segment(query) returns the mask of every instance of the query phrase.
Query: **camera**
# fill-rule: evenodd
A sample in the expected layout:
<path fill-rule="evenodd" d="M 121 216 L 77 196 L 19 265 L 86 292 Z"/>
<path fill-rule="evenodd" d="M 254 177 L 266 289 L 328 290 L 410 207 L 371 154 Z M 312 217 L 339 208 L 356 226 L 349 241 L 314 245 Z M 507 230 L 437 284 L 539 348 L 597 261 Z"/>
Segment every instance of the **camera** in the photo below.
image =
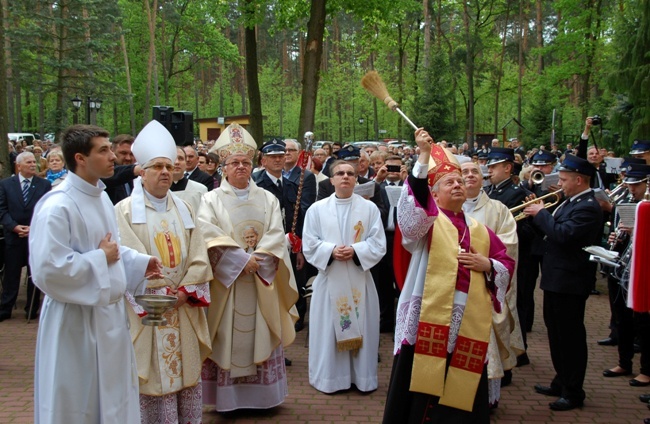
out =
<path fill-rule="evenodd" d="M 387 165 L 387 172 L 400 172 L 401 168 L 399 165 Z"/>
<path fill-rule="evenodd" d="M 599 115 L 595 115 L 591 117 L 592 123 L 592 125 L 598 126 L 602 124 L 602 120 L 600 116 Z"/>

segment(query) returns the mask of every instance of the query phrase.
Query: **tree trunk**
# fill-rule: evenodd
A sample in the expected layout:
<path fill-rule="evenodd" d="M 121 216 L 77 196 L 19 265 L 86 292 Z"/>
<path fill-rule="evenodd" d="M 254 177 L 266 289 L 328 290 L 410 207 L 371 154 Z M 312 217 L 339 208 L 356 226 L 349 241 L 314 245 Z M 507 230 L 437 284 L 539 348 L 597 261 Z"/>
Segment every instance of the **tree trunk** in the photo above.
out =
<path fill-rule="evenodd" d="M 16 115 L 16 132 L 24 132 L 22 115 L 23 117 L 22 108 L 22 91 L 21 84 L 18 82 L 16 83 L 14 93 L 15 93 Z"/>
<path fill-rule="evenodd" d="M 7 89 L 0 98 L 6 98 L 7 100 L 4 105 L 4 109 L 6 114 L 5 129 L 7 131 L 0 132 L 0 134 L 8 132 L 15 132 L 14 98 L 13 87 L 13 71 L 11 49 L 11 42 L 10 38 L 3 35 L 4 43 L 4 48 L 2 58 L 2 67 L 7 69 L 0 74 L 1 75 L 6 75 L 6 85 L 3 84 L 3 89 Z M 9 28 L 9 8 L 7 0 L 1 0 L 0 5 L 2 8 L 2 29 L 3 34 L 7 32 Z M 6 157 L 6 154 L 1 157 Z"/>
<path fill-rule="evenodd" d="M 250 9 L 254 0 L 246 0 L 246 13 L 251 15 L 246 18 L 247 24 L 245 30 L 245 50 L 246 72 L 246 78 L 248 86 L 248 95 L 250 111 L 250 124 L 248 130 L 258 145 L 259 147 L 264 143 L 263 136 L 262 107 L 258 76 L 258 64 L 257 51 L 256 28 L 254 24 L 254 18 Z"/>
<path fill-rule="evenodd" d="M 506 52 L 506 44 L 509 19 L 510 7 L 511 5 L 509 0 L 506 5 L 505 19 L 503 24 L 502 45 L 497 72 L 497 80 L 495 94 L 494 119 L 494 133 L 497 134 L 499 133 L 499 109 L 500 91 L 503 72 L 503 67 L 504 59 Z"/>
<path fill-rule="evenodd" d="M 136 122 L 135 111 L 131 81 L 130 69 L 128 56 L 128 52 L 126 47 L 125 38 L 123 32 L 122 32 L 120 41 L 124 58 L 126 80 L 127 84 L 127 94 L 128 98 L 129 106 L 131 133 L 132 135 L 136 135 Z"/>
<path fill-rule="evenodd" d="M 423 48 L 424 64 L 424 69 L 428 69 L 430 61 L 431 39 L 431 21 L 430 4 L 430 0 L 423 0 L 424 24 L 424 44 Z"/>
<path fill-rule="evenodd" d="M 542 48 L 544 44 L 543 33 L 543 5 L 542 0 L 536 0 L 536 24 L 537 46 L 538 50 L 539 48 L 538 59 L 538 73 L 542 75 L 544 68 L 544 59 L 543 55 Z"/>
<path fill-rule="evenodd" d="M 524 14 L 523 2 L 519 2 L 519 33 L 518 68 L 519 66 L 518 79 L 518 86 L 517 109 L 517 118 L 520 123 L 522 122 L 522 110 L 523 88 L 523 78 L 525 65 L 524 60 L 523 33 L 525 25 L 527 25 Z M 517 138 L 521 141 L 522 133 L 522 129 L 518 124 L 518 133 Z"/>
<path fill-rule="evenodd" d="M 143 118 L 143 127 L 150 121 L 151 101 L 151 86 L 154 69 L 155 55 L 155 27 L 157 7 L 157 0 L 153 0 L 153 6 L 150 8 L 149 0 L 145 0 L 143 5 L 147 16 L 147 18 L 149 33 L 149 53 L 147 71 L 147 81 L 145 91 Z"/>
<path fill-rule="evenodd" d="M 405 49 L 405 42 L 403 34 L 403 23 L 397 24 L 398 36 L 398 97 L 398 103 L 402 105 L 404 98 L 403 85 L 404 79 L 404 75 Z M 401 137 L 404 122 L 403 119 L 398 119 L 397 124 L 397 129 L 398 137 L 402 138 Z M 374 140 L 378 140 L 378 128 L 376 128 Z M 375 119 L 375 123 L 379 120 Z"/>
<path fill-rule="evenodd" d="M 9 85 L 6 78 L 0 81 L 0 110 L 0 134 L 4 135 L 10 132 L 8 118 L 8 103 L 5 99 L 9 99 L 7 90 Z M 0 178 L 5 178 L 11 175 L 9 160 L 8 144 L 5 141 L 0 144 Z M 5 40 L 5 48 L 7 46 L 7 39 L 5 36 L 6 21 L 8 14 L 6 0 L 0 1 L 0 38 Z M 10 56 L 10 50 L 6 48 L 0 49 L 0 75 L 10 75 L 9 70 L 11 64 L 7 60 Z"/>
<path fill-rule="evenodd" d="M 238 78 L 238 82 L 239 92 L 241 100 L 241 114 L 243 115 L 248 114 L 248 111 L 246 97 L 246 84 L 244 83 L 246 76 L 244 70 L 240 68 L 237 72 L 239 74 Z M 239 27 L 238 41 L 240 54 L 245 56 L 246 52 L 245 41 L 245 29 L 241 24 Z"/>
<path fill-rule="evenodd" d="M 467 80 L 467 138 L 466 142 L 471 143 L 474 141 L 475 126 L 474 95 L 474 44 L 471 33 L 469 11 L 466 3 L 463 3 L 463 19 L 465 32 L 466 54 L 465 72 Z"/>
<path fill-rule="evenodd" d="M 302 80 L 302 90 L 298 140 L 301 140 L 306 131 L 313 131 L 315 119 L 315 114 L 322 53 L 326 14 L 326 0 L 312 0 L 308 28 L 304 60 L 304 68 Z"/>

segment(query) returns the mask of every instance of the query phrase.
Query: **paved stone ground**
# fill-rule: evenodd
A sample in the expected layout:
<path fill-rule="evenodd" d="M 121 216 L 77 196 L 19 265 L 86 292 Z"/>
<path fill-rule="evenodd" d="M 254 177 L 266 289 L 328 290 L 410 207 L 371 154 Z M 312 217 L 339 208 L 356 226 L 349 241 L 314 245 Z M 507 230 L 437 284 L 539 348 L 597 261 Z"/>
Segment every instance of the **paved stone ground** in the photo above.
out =
<path fill-rule="evenodd" d="M 589 363 L 585 386 L 587 397 L 584 408 L 566 412 L 549 411 L 548 404 L 552 399 L 535 393 L 532 386 L 536 383 L 549 384 L 553 374 L 541 311 L 541 290 L 537 294 L 537 312 L 533 332 L 529 334 L 529 353 L 531 365 L 515 369 L 513 384 L 502 391 L 501 403 L 493 415 L 492 422 L 507 423 L 641 423 L 644 417 L 650 417 L 650 412 L 638 399 L 638 395 L 650 392 L 650 388 L 636 388 L 628 386 L 628 377 L 604 378 L 601 370 L 617 364 L 616 348 L 598 346 L 595 341 L 608 335 L 609 311 L 605 281 L 598 281 L 598 288 L 604 293 L 599 296 L 591 296 L 587 305 L 587 327 L 589 346 Z M 299 333 L 294 344 L 287 349 L 287 355 L 294 363 L 288 369 L 290 394 L 284 404 L 269 411 L 240 411 L 224 415 L 204 409 L 204 423 L 285 423 L 379 423 L 382 417 L 392 361 L 392 341 L 390 335 L 382 334 L 380 352 L 382 361 L 379 365 L 379 389 L 365 396 L 357 391 L 328 395 L 318 392 L 309 385 L 307 371 L 307 328 Z M 27 324 L 22 313 L 25 295 L 23 290 L 13 319 L 0 323 L 0 423 L 33 423 L 33 361 L 37 322 Z M 638 358 L 634 363 L 638 372 Z"/>

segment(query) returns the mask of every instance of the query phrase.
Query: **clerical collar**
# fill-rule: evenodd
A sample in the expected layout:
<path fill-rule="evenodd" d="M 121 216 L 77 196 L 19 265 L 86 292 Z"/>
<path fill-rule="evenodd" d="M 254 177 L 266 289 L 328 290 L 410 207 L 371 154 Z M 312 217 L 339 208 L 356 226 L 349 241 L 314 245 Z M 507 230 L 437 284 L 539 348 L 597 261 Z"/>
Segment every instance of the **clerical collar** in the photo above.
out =
<path fill-rule="evenodd" d="M 467 198 L 465 203 L 477 203 L 481 195 L 481 191 L 479 191 L 478 195 L 476 197 L 472 198 Z"/>
<path fill-rule="evenodd" d="M 250 183 L 246 188 L 242 189 L 239 189 L 233 186 L 231 186 L 232 189 L 234 194 L 241 200 L 247 200 L 249 195 L 250 189 Z"/>
<path fill-rule="evenodd" d="M 442 208 L 443 207 L 438 206 L 441 211 L 448 217 L 455 217 L 459 218 L 464 217 L 464 213 L 462 210 L 459 212 L 454 212 L 450 210 Z"/>
<path fill-rule="evenodd" d="M 336 204 L 344 204 L 351 203 L 353 198 L 353 196 L 351 196 L 347 198 L 340 198 L 334 194 Z"/>
<path fill-rule="evenodd" d="M 98 197 L 103 193 L 106 187 L 104 183 L 100 180 L 98 180 L 96 185 L 93 185 L 73 172 L 69 170 L 67 178 L 63 182 L 71 185 L 87 195 Z"/>
<path fill-rule="evenodd" d="M 167 196 L 166 196 L 162 198 L 158 198 L 154 196 L 150 193 L 143 187 L 145 196 L 149 200 L 156 212 L 165 212 L 167 209 L 168 204 L 167 201 Z"/>

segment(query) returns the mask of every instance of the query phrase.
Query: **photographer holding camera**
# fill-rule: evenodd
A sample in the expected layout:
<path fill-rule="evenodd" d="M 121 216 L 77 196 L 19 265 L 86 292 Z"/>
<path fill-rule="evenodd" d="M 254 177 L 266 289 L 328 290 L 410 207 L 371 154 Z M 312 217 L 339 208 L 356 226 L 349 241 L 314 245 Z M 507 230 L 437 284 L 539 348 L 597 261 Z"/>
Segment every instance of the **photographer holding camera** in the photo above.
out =
<path fill-rule="evenodd" d="M 616 175 L 607 173 L 603 158 L 595 144 L 587 147 L 592 126 L 598 126 L 602 125 L 602 120 L 600 116 L 595 115 L 592 117 L 587 117 L 585 124 L 585 128 L 580 138 L 578 147 L 577 156 L 588 160 L 589 163 L 596 168 L 597 172 L 595 176 L 591 181 L 591 188 L 609 189 L 611 184 L 616 182 Z M 599 202 L 604 210 L 608 212 L 611 210 L 611 205 Z"/>
<path fill-rule="evenodd" d="M 591 189 L 599 189 L 604 190 L 610 188 L 610 184 L 616 182 L 616 175 L 607 173 L 603 158 L 600 154 L 598 148 L 595 144 L 588 147 L 588 143 L 591 129 L 592 126 L 598 126 L 602 125 L 602 120 L 599 115 L 595 115 L 586 119 L 585 124 L 585 128 L 580 138 L 576 156 L 587 160 L 596 170 L 593 178 L 591 178 L 590 185 Z M 603 234 L 605 223 L 609 220 L 612 207 L 612 203 L 601 200 L 595 197 L 602 210 L 602 221 L 599 234 Z M 595 285 L 595 275 L 590 294 L 600 294 Z"/>

